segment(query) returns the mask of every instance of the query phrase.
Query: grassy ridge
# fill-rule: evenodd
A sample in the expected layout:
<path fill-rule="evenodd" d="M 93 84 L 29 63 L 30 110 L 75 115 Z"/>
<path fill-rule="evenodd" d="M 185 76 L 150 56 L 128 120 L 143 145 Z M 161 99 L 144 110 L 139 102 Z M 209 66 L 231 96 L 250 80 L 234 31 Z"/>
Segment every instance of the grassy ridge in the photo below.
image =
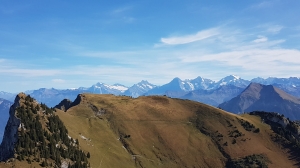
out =
<path fill-rule="evenodd" d="M 173 99 L 161 96 L 140 97 L 136 99 L 123 96 L 83 94 L 81 98 L 81 102 L 77 105 L 69 109 L 66 113 L 62 111 L 56 112 L 65 123 L 69 131 L 72 136 L 77 136 L 82 147 L 87 151 L 91 151 L 91 157 L 90 161 L 92 167 L 117 167 L 121 165 L 127 167 L 224 167 L 228 161 L 241 158 L 255 154 L 257 155 L 264 154 L 270 161 L 270 167 L 276 166 L 293 167 L 297 161 L 290 160 L 287 151 L 274 142 L 269 136 L 275 133 L 271 131 L 269 126 L 261 122 L 259 117 L 247 115 L 239 116 L 199 103 L 187 100 Z M 251 131 L 245 129 L 245 122 L 247 127 L 250 125 Z M 254 129 L 259 128 L 260 132 L 255 132 Z M 80 136 L 82 135 L 90 140 L 86 140 Z"/>
<path fill-rule="evenodd" d="M 298 162 L 289 150 L 272 139 L 276 134 L 268 124 L 261 122 L 261 117 L 245 114 L 240 116 L 200 103 L 187 100 L 173 99 L 162 96 L 154 96 L 140 97 L 136 99 L 124 96 L 102 95 L 84 94 L 79 96 L 77 104 L 69 109 L 66 112 L 59 110 L 55 113 L 61 119 L 68 130 L 68 134 L 74 138 L 79 140 L 80 147 L 85 153 L 90 152 L 91 156 L 89 160 L 91 167 L 209 167 L 224 167 L 233 165 L 237 167 L 246 166 L 257 166 L 262 165 L 270 167 L 297 167 Z M 14 163 L 18 167 L 26 167 L 35 166 L 33 162 L 30 166 L 25 162 L 16 161 L 12 164 L 7 164 L 1 163 L 0 167 L 12 167 Z"/>

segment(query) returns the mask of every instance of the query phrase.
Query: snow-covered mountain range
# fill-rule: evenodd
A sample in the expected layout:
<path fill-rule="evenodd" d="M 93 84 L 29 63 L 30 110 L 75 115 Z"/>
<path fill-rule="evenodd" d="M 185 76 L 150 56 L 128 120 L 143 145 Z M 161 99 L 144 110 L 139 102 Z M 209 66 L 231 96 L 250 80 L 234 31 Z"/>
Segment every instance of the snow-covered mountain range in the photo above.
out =
<path fill-rule="evenodd" d="M 63 99 L 67 99 L 74 100 L 78 94 L 83 93 L 106 94 L 123 95 L 135 97 L 143 95 L 165 95 L 171 97 L 189 99 L 202 102 L 210 105 L 217 106 L 225 101 L 229 100 L 239 94 L 252 82 L 254 82 L 266 85 L 273 85 L 294 96 L 300 97 L 300 78 L 297 77 L 283 78 L 270 77 L 265 79 L 263 78 L 255 78 L 251 80 L 246 80 L 234 75 L 229 75 L 218 81 L 198 77 L 194 79 L 187 79 L 183 80 L 177 77 L 170 81 L 170 82 L 160 86 L 155 85 L 144 80 L 130 87 L 125 86 L 121 84 L 115 84 L 111 85 L 99 82 L 89 87 L 82 87 L 70 89 L 57 89 L 53 88 L 49 89 L 43 88 L 37 90 L 25 91 L 25 93 L 29 94 L 37 100 L 50 106 L 53 107 L 59 103 Z M 16 94 L 4 92 L 0 92 L 0 97 L 12 101 Z"/>

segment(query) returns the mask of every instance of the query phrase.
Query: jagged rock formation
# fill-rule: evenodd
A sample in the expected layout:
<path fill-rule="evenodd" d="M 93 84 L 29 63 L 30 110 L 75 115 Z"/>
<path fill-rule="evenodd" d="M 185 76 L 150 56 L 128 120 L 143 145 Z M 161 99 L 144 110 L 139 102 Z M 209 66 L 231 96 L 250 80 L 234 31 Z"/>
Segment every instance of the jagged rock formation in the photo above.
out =
<path fill-rule="evenodd" d="M 72 101 L 71 101 L 68 99 L 63 99 L 59 104 L 54 107 L 55 108 L 62 109 L 60 110 L 67 111 L 67 109 L 69 109 L 71 107 Z"/>

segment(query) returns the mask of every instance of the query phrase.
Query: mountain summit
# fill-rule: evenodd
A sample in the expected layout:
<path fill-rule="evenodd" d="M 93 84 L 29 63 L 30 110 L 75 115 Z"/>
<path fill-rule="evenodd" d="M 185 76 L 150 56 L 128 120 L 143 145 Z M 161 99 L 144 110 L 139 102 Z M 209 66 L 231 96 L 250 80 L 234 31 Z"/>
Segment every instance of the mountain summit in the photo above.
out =
<path fill-rule="evenodd" d="M 264 85 L 256 83 L 251 83 L 241 94 L 234 98 L 229 101 L 223 103 L 218 106 L 227 111 L 235 113 L 239 113 L 255 111 L 259 110 L 260 111 L 279 112 L 277 113 L 283 114 L 293 120 L 300 119 L 300 99 L 293 96 L 271 85 Z"/>
<path fill-rule="evenodd" d="M 123 93 L 128 96 L 137 97 L 156 87 L 156 85 L 150 83 L 146 80 L 142 80 L 142 81 L 136 84 L 135 84 L 129 88 Z"/>
<path fill-rule="evenodd" d="M 217 88 L 221 87 L 219 86 L 229 85 L 233 85 L 235 86 L 244 88 L 250 84 L 250 81 L 246 80 L 243 79 L 238 76 L 232 75 L 230 75 L 226 77 L 221 79 L 221 80 L 216 83 L 214 87 Z"/>

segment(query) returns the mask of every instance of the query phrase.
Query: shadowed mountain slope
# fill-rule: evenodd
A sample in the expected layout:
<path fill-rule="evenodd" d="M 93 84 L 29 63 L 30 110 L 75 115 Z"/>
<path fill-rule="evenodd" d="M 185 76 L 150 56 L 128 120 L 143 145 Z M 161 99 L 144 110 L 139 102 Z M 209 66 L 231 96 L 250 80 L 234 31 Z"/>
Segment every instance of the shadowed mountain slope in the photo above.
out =
<path fill-rule="evenodd" d="M 231 98 L 236 96 L 240 94 L 244 89 L 233 85 L 224 85 L 214 90 L 198 90 L 192 91 L 185 95 L 179 98 L 192 100 L 200 102 L 217 107 L 220 104 L 231 99 Z M 170 95 L 168 94 L 167 94 L 168 96 Z"/>
<path fill-rule="evenodd" d="M 13 103 L 9 101 L 4 99 L 0 98 L 0 117 L 1 115 L 0 120 L 0 142 L 1 144 L 4 132 L 5 127 L 9 117 L 9 109 L 12 104 Z"/>
<path fill-rule="evenodd" d="M 223 103 L 218 106 L 227 111 L 235 113 L 239 113 L 255 111 L 262 111 L 277 112 L 286 116 L 293 120 L 300 119 L 300 99 L 288 94 L 285 92 L 271 85 L 264 85 L 256 83 L 251 83 L 241 94 L 234 98 L 229 101 Z"/>

